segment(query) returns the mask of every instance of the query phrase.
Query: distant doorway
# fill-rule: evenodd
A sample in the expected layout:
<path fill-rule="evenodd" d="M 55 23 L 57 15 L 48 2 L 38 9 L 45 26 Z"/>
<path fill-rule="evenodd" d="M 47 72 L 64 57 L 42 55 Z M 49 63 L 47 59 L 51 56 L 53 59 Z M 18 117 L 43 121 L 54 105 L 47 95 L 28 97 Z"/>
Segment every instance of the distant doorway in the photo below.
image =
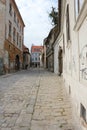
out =
<path fill-rule="evenodd" d="M 16 55 L 15 62 L 15 69 L 18 70 L 20 69 L 20 62 L 19 55 Z"/>
<path fill-rule="evenodd" d="M 58 66 L 59 70 L 58 68 L 59 75 L 60 77 L 63 71 L 63 52 L 61 47 L 59 47 L 58 56 Z"/>

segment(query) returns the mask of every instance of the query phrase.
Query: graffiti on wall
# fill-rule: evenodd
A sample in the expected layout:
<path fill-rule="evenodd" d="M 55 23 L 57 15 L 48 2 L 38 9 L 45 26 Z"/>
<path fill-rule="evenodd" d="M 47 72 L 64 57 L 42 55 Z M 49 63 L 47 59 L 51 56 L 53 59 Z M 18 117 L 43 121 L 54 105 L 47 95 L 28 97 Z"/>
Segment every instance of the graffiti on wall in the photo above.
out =
<path fill-rule="evenodd" d="M 85 44 L 81 50 L 80 54 L 79 58 L 80 56 L 80 78 L 86 80 L 87 80 L 87 43 L 86 46 Z"/>

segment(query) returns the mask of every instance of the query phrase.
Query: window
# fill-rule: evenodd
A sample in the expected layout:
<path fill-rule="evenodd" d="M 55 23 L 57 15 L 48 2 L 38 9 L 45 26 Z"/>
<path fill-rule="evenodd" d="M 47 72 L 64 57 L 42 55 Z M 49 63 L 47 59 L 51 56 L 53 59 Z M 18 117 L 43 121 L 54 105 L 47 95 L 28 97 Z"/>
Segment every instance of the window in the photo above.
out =
<path fill-rule="evenodd" d="M 32 61 L 34 61 L 34 58 L 32 58 Z"/>
<path fill-rule="evenodd" d="M 37 57 L 35 57 L 35 61 L 37 61 Z"/>
<path fill-rule="evenodd" d="M 16 13 L 14 11 L 14 21 L 16 24 Z"/>
<path fill-rule="evenodd" d="M 23 38 L 21 42 L 23 42 L 21 44 L 23 45 L 24 44 L 23 41 L 24 41 Z"/>
<path fill-rule="evenodd" d="M 15 41 L 16 30 L 17 29 L 13 28 L 13 41 Z"/>
<path fill-rule="evenodd" d="M 22 26 L 22 33 L 23 35 L 23 31 L 24 31 Z"/>
<path fill-rule="evenodd" d="M 21 24 L 20 26 L 20 33 L 21 31 Z"/>
<path fill-rule="evenodd" d="M 82 7 L 84 0 L 75 0 L 75 10 L 76 20 L 77 18 L 79 13 Z"/>
<path fill-rule="evenodd" d="M 11 50 L 11 46 L 9 44 L 9 50 Z"/>
<path fill-rule="evenodd" d="M 80 105 L 80 110 L 81 108 L 80 114 L 84 121 L 86 122 L 86 111 L 85 107 L 81 104 Z"/>
<path fill-rule="evenodd" d="M 63 54 L 65 54 L 65 37 L 63 33 Z"/>
<path fill-rule="evenodd" d="M 9 12 L 11 16 L 12 14 L 12 4 L 10 2 L 9 7 Z"/>
<path fill-rule="evenodd" d="M 67 5 L 66 16 L 66 28 L 67 40 L 68 42 L 70 39 L 70 27 L 69 14 L 69 5 Z"/>
<path fill-rule="evenodd" d="M 17 32 L 17 46 L 19 42 L 19 40 L 18 42 L 19 38 L 19 34 Z"/>
<path fill-rule="evenodd" d="M 17 27 L 19 27 L 19 20 L 17 20 Z"/>
<path fill-rule="evenodd" d="M 20 38 L 20 42 L 19 46 L 21 49 L 21 35 Z"/>
<path fill-rule="evenodd" d="M 11 32 L 12 28 L 12 24 L 9 20 L 9 35 L 11 38 Z"/>

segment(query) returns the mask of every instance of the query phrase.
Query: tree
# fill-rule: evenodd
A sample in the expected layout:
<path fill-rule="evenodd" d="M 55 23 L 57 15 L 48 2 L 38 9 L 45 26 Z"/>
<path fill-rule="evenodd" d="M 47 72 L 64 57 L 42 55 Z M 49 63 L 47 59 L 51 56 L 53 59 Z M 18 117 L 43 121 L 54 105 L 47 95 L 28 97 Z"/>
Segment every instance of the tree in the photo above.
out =
<path fill-rule="evenodd" d="M 49 16 L 52 20 L 52 25 L 57 25 L 58 23 L 58 10 L 57 12 L 53 6 L 50 14 L 49 12 Z"/>

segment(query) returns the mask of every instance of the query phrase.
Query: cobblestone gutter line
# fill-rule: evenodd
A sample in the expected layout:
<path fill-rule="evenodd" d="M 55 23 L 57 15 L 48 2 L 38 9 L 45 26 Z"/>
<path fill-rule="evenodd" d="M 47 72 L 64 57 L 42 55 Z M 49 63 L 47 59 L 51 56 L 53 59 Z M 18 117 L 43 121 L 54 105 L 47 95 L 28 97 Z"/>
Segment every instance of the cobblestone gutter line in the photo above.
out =
<path fill-rule="evenodd" d="M 31 119 L 30 126 L 29 130 L 31 130 L 32 121 L 33 119 L 33 115 L 35 111 L 35 107 L 37 102 L 38 95 L 40 86 L 40 76 L 37 82 L 36 81 L 36 86 L 34 86 L 37 88 L 35 93 L 33 93 L 34 90 L 35 91 L 35 87 L 34 89 L 32 92 L 32 96 L 33 95 L 35 96 L 31 98 L 34 98 L 35 103 L 34 101 L 33 105 L 33 109 Z"/>

